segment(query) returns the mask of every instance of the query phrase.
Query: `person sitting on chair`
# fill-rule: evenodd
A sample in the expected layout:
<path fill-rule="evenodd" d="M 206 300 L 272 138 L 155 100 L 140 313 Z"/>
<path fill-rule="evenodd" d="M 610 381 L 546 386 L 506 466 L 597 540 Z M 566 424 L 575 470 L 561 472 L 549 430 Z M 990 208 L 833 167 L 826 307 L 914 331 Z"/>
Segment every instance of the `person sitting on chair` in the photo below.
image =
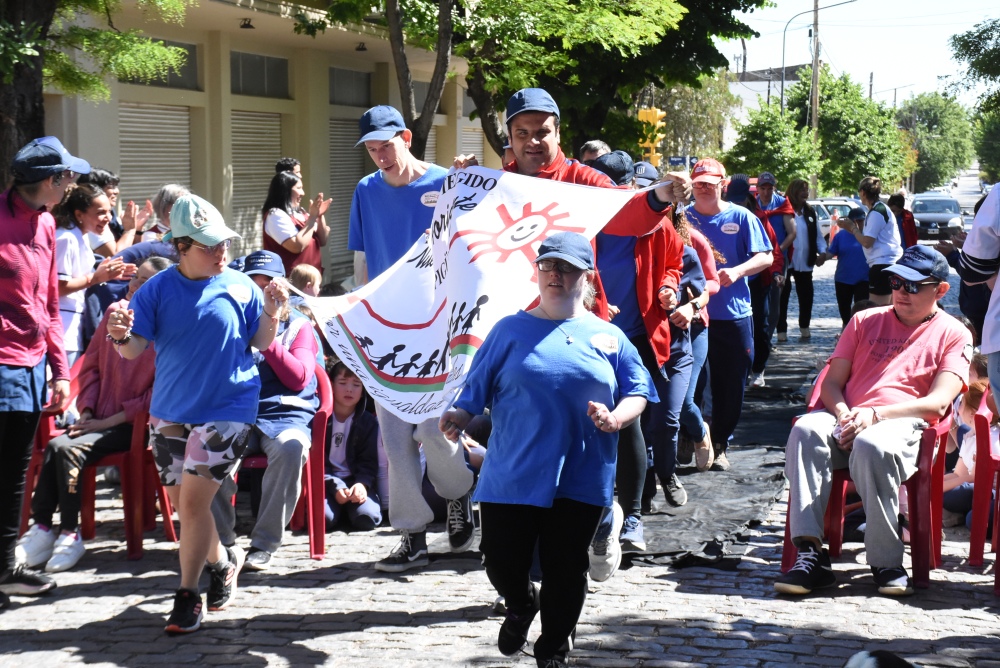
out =
<path fill-rule="evenodd" d="M 925 245 L 909 247 L 896 263 L 887 267 L 894 304 L 861 311 L 848 322 L 833 354 L 820 390 L 823 408 L 801 417 L 791 430 L 786 447 L 785 474 L 789 481 L 789 533 L 799 552 L 794 566 L 774 582 L 776 591 L 786 594 L 804 594 L 836 583 L 827 550 L 822 547 L 824 518 L 831 491 L 833 470 L 849 468 L 866 513 L 865 545 L 869 564 L 880 594 L 897 596 L 913 594 L 912 582 L 903 566 L 904 547 L 899 519 L 899 487 L 916 472 L 921 431 L 946 414 L 955 396 L 966 388 L 973 347 L 970 332 L 956 319 L 941 311 L 936 303 L 948 292 L 949 265 L 941 254 Z"/>

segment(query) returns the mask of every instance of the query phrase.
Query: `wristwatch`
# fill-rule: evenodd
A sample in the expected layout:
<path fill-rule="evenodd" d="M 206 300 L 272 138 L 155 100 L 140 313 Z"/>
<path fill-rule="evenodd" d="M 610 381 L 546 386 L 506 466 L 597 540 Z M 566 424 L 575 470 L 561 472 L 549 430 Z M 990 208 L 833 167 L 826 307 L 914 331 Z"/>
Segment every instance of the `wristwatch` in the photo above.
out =
<path fill-rule="evenodd" d="M 696 317 L 700 312 L 702 308 L 702 307 L 699 302 L 695 299 L 690 302 L 693 308 L 693 312 Z"/>

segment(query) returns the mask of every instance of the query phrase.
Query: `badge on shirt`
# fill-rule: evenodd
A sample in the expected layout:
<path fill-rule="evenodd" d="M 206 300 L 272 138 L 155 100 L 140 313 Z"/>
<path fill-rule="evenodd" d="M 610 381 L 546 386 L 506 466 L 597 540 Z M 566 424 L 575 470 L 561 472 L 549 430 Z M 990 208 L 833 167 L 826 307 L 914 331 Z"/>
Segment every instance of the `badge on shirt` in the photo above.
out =
<path fill-rule="evenodd" d="M 735 234 L 739 233 L 740 229 L 740 225 L 735 222 L 729 222 L 721 225 L 721 232 L 728 234 Z"/>
<path fill-rule="evenodd" d="M 590 342 L 593 347 L 598 350 L 610 354 L 617 353 L 619 348 L 619 343 L 617 337 L 609 334 L 596 334 L 591 338 Z"/>
<path fill-rule="evenodd" d="M 421 201 L 424 205 L 432 208 L 436 206 L 440 193 L 437 191 L 429 191 L 421 194 Z"/>
<path fill-rule="evenodd" d="M 963 347 L 962 357 L 965 361 L 971 364 L 974 353 L 974 347 L 972 344 L 968 344 Z"/>
<path fill-rule="evenodd" d="M 231 297 L 233 297 L 237 302 L 244 304 L 250 301 L 252 294 L 252 289 L 248 286 L 240 284 L 235 284 L 228 286 L 227 290 Z"/>

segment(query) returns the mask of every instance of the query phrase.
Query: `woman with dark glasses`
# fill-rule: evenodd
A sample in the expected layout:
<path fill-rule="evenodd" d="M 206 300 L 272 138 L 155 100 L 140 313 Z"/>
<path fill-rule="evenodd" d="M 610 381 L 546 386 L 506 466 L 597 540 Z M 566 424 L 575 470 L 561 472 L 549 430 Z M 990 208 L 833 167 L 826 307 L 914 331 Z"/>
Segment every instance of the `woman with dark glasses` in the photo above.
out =
<path fill-rule="evenodd" d="M 251 426 L 256 422 L 260 382 L 251 348 L 267 350 L 276 335 L 279 311 L 287 298 L 287 290 L 274 281 L 262 291 L 246 274 L 228 268 L 227 248 L 239 235 L 226 226 L 221 215 L 210 203 L 194 195 L 183 195 L 172 205 L 171 229 L 163 238 L 172 241 L 180 256 L 178 265 L 153 277 L 137 291 L 127 309 L 116 310 L 108 317 L 108 336 L 125 358 L 135 359 L 151 342 L 156 344 L 156 371 L 150 410 L 151 440 L 160 477 L 180 515 L 183 530 L 180 545 L 181 580 L 165 630 L 171 634 L 195 632 L 202 622 L 202 602 L 197 583 L 206 564 L 211 575 L 207 602 L 209 610 L 220 610 L 231 602 L 244 557 L 239 547 L 225 548 L 219 539 L 210 506 L 222 483 L 236 468 L 246 447 Z"/>
<path fill-rule="evenodd" d="M 639 417 L 648 400 L 658 400 L 652 381 L 637 352 L 621 329 L 588 312 L 585 305 L 595 268 L 590 242 L 580 234 L 567 232 L 554 235 L 541 244 L 536 262 L 540 299 L 538 307 L 499 320 L 474 358 L 464 389 L 453 409 L 441 416 L 440 427 L 449 439 L 456 440 L 471 419 L 490 405 L 493 429 L 474 499 L 480 502 L 482 525 L 481 549 L 488 578 L 506 602 L 508 613 L 498 635 L 498 651 L 511 656 L 524 647 L 532 620 L 541 611 L 542 633 L 533 646 L 537 665 L 546 668 L 565 666 L 566 653 L 585 600 L 590 562 L 588 551 L 604 509 L 612 503 L 619 431 Z M 529 577 L 536 542 L 542 571 L 542 591 L 536 590 Z"/>

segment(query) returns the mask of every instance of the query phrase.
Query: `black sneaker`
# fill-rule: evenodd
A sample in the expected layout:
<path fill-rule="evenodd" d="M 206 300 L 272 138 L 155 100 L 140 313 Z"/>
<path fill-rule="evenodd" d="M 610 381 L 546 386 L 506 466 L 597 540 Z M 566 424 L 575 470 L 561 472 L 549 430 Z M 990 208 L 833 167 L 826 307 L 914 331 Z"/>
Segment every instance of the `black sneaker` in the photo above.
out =
<path fill-rule="evenodd" d="M 912 595 L 914 591 L 911 581 L 905 568 L 901 566 L 892 568 L 882 568 L 872 567 L 871 569 L 880 594 L 891 596 L 905 596 Z"/>
<path fill-rule="evenodd" d="M 178 589 L 175 595 L 173 608 L 164 630 L 169 634 L 180 634 L 189 633 L 199 630 L 203 617 L 203 603 L 199 593 L 188 589 Z"/>
<path fill-rule="evenodd" d="M 687 503 L 688 497 L 685 489 L 675 472 L 663 486 L 664 495 L 669 505 L 673 507 L 678 507 L 683 506 Z"/>
<path fill-rule="evenodd" d="M 6 594 L 0 593 L 0 611 L 7 609 L 10 605 L 10 600 Z"/>
<path fill-rule="evenodd" d="M 219 567 L 209 566 L 210 584 L 207 595 L 208 611 L 218 611 L 223 609 L 231 603 L 235 596 L 237 589 L 237 579 L 244 562 L 245 555 L 241 547 L 235 546 L 226 547 L 228 561 Z"/>
<path fill-rule="evenodd" d="M 269 569 L 272 556 L 271 553 L 256 547 L 251 547 L 246 556 L 244 564 L 244 568 L 249 571 L 265 571 Z"/>
<path fill-rule="evenodd" d="M 828 551 L 824 549 L 817 549 L 815 545 L 809 542 L 804 542 L 798 549 L 797 559 L 793 567 L 774 582 L 774 588 L 778 593 L 797 595 L 809 594 L 815 589 L 829 587 L 836 584 L 836 578 L 832 569 Z"/>
<path fill-rule="evenodd" d="M 452 552 L 464 552 L 471 548 L 474 541 L 474 522 L 470 492 L 458 499 L 448 500 L 447 505 L 447 529 Z"/>
<path fill-rule="evenodd" d="M 497 640 L 497 646 L 499 651 L 506 656 L 514 655 L 526 645 L 528 632 L 532 623 L 540 608 L 540 599 L 538 591 L 531 583 L 532 595 L 531 607 L 526 611 L 520 614 L 516 614 L 508 608 L 506 612 L 506 618 L 500 629 Z"/>
<path fill-rule="evenodd" d="M 691 465 L 693 462 L 695 450 L 695 443 L 688 437 L 682 434 L 678 438 L 678 448 L 676 458 L 676 463 L 682 465 Z"/>
<path fill-rule="evenodd" d="M 725 450 L 724 451 L 720 445 L 716 444 L 714 446 L 714 460 L 710 468 L 713 471 L 728 471 L 731 469 L 731 465 L 728 461 Z"/>
<path fill-rule="evenodd" d="M 28 568 L 23 563 L 5 571 L 0 576 L 0 593 L 7 595 L 33 596 L 43 594 L 55 589 L 56 585 L 55 581 L 43 574 Z"/>
<path fill-rule="evenodd" d="M 539 668 L 568 668 L 568 664 L 566 663 L 565 656 L 558 653 L 556 656 L 546 659 L 536 658 L 536 666 Z"/>
<path fill-rule="evenodd" d="M 384 572 L 402 572 L 414 568 L 425 566 L 429 563 L 425 532 L 410 532 L 402 530 L 400 542 L 390 555 L 374 564 L 376 570 Z"/>

